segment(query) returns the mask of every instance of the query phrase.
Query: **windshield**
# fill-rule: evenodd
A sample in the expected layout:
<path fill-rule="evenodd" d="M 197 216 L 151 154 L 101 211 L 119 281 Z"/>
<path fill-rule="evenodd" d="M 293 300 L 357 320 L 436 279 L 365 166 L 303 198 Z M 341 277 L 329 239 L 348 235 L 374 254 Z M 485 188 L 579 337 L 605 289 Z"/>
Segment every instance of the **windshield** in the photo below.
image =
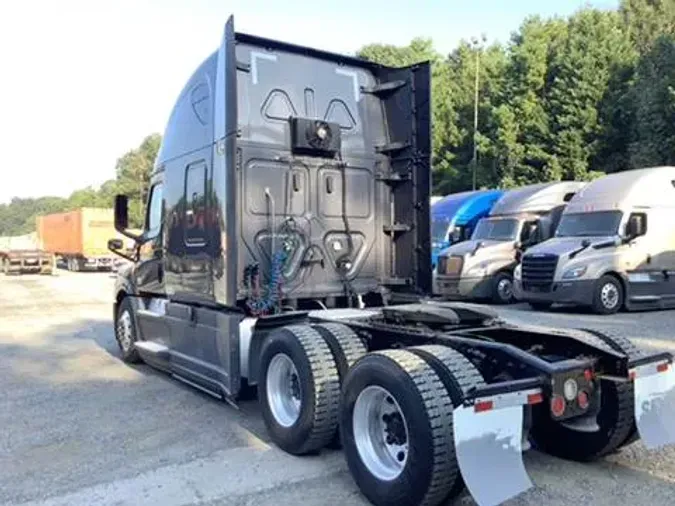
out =
<path fill-rule="evenodd" d="M 577 213 L 563 215 L 556 232 L 556 237 L 573 237 L 596 236 L 612 236 L 617 234 L 622 215 L 622 211 L 603 211 L 601 212 Z"/>
<path fill-rule="evenodd" d="M 442 216 L 438 216 L 433 218 L 431 229 L 431 237 L 433 242 L 443 242 L 447 241 L 448 237 L 448 228 L 450 224 L 450 219 Z"/>
<path fill-rule="evenodd" d="M 471 238 L 473 240 L 488 240 L 505 241 L 514 240 L 516 237 L 518 226 L 518 221 L 514 219 L 482 219 L 479 222 Z"/>

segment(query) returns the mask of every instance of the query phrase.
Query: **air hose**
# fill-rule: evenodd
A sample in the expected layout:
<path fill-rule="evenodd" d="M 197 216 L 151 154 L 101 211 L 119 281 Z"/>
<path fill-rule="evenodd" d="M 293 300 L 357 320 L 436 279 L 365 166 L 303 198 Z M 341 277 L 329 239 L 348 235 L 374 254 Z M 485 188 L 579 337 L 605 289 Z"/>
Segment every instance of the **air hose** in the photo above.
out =
<path fill-rule="evenodd" d="M 283 280 L 283 267 L 287 257 L 287 253 L 284 248 L 275 253 L 272 259 L 272 263 L 270 273 L 270 278 L 265 295 L 261 295 L 259 289 L 259 268 L 257 263 L 248 269 L 248 273 L 247 287 L 253 287 L 253 296 L 246 301 L 248 308 L 254 316 L 258 316 L 271 313 L 276 313 L 280 311 L 281 293 L 281 287 Z"/>

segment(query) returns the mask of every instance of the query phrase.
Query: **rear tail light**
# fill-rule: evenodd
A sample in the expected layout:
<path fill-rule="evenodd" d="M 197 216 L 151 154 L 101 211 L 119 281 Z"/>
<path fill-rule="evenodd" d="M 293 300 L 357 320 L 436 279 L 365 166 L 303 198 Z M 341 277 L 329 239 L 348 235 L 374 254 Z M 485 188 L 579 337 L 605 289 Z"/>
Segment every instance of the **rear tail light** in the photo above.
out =
<path fill-rule="evenodd" d="M 580 391 L 577 396 L 577 402 L 580 408 L 584 410 L 588 408 L 589 404 L 589 398 L 587 393 L 583 391 Z"/>
<path fill-rule="evenodd" d="M 550 407 L 552 415 L 557 418 L 563 416 L 565 409 L 565 401 L 563 397 L 559 395 L 553 395 L 550 402 Z"/>

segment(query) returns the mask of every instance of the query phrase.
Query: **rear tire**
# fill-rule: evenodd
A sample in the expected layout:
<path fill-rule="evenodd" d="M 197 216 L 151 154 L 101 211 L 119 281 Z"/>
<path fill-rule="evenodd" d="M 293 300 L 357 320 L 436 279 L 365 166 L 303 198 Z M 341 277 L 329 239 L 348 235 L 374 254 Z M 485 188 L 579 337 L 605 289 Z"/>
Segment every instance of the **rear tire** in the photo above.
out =
<path fill-rule="evenodd" d="M 546 403 L 536 406 L 534 424 L 531 434 L 536 446 L 546 453 L 565 459 L 587 462 L 599 459 L 636 440 L 638 436 L 634 415 L 634 387 L 633 382 L 620 383 L 601 379 L 601 404 L 597 419 L 600 430 L 596 432 L 582 432 L 564 426 L 552 420 Z M 598 345 L 604 345 L 631 356 L 641 353 L 627 338 L 610 335 L 587 329 L 579 329 L 602 341 Z"/>
<path fill-rule="evenodd" d="M 462 397 L 472 388 L 486 385 L 484 379 L 477 368 L 463 355 L 454 349 L 444 346 L 437 345 L 417 346 L 407 350 L 419 356 L 433 368 L 443 383 L 451 399 L 454 409 L 460 406 Z M 454 427 L 451 422 L 450 429 L 450 436 L 452 440 L 452 457 L 455 462 L 456 478 L 454 483 L 443 502 L 454 499 L 460 495 L 465 488 L 465 484 L 460 472 L 456 458 L 454 442 Z"/>
<path fill-rule="evenodd" d="M 341 388 L 345 378 L 349 369 L 356 361 L 367 353 L 367 349 L 363 342 L 353 330 L 344 324 L 336 323 L 325 323 L 311 326 L 324 338 L 331 351 L 337 368 Z M 333 449 L 340 449 L 341 446 L 339 426 L 335 431 L 334 435 L 327 447 Z"/>
<path fill-rule="evenodd" d="M 434 506 L 443 502 L 455 488 L 458 478 L 458 471 L 451 430 L 453 403 L 440 377 L 426 361 L 410 350 L 385 350 L 365 355 L 348 371 L 343 388 L 340 413 L 340 429 L 345 454 L 350 472 L 362 493 L 371 503 L 379 505 L 401 504 Z"/>
<path fill-rule="evenodd" d="M 137 363 L 141 361 L 140 356 L 135 346 L 138 336 L 135 323 L 134 312 L 132 305 L 128 297 L 124 297 L 119 304 L 115 322 L 115 335 L 121 354 L 122 360 L 127 363 Z"/>
<path fill-rule="evenodd" d="M 264 422 L 273 442 L 289 454 L 299 455 L 315 452 L 327 445 L 334 436 L 338 423 L 338 413 L 340 386 L 338 371 L 330 349 L 320 334 L 307 324 L 280 328 L 271 332 L 263 344 L 260 356 L 260 376 L 258 382 L 258 395 Z"/>

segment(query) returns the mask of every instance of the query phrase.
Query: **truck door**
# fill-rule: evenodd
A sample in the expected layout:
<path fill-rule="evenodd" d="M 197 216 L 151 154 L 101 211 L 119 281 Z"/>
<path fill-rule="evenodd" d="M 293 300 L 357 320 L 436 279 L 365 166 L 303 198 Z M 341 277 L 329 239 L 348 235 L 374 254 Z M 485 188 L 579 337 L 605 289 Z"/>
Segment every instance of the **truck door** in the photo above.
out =
<path fill-rule="evenodd" d="M 160 179 L 151 186 L 146 212 L 145 225 L 141 243 L 139 245 L 139 261 L 136 266 L 135 275 L 136 286 L 139 293 L 148 294 L 164 294 L 164 262 L 162 234 L 164 210 L 163 183 Z"/>

